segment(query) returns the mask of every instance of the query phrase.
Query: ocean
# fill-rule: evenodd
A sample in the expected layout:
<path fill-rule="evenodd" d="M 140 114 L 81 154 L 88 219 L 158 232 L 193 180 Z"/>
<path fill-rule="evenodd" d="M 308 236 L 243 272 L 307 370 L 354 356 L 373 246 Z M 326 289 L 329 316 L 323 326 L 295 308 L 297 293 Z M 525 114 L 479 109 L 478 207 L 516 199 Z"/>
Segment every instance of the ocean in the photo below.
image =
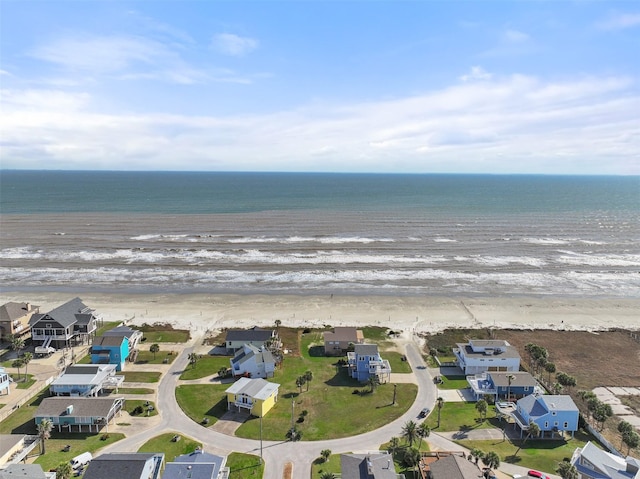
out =
<path fill-rule="evenodd" d="M 148 293 L 347 294 L 453 296 L 640 297 L 640 177 L 255 173 L 5 171 L 0 171 L 0 284 L 3 291 L 127 292 Z"/>

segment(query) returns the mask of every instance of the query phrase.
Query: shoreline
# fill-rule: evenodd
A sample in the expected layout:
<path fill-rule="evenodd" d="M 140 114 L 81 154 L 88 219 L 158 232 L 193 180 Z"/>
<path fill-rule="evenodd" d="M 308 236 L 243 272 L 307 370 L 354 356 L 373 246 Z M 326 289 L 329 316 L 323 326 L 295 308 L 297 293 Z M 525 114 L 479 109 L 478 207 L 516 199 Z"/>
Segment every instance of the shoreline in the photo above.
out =
<path fill-rule="evenodd" d="M 602 331 L 613 329 L 640 330 L 640 299 L 631 298 L 555 297 L 414 296 L 278 294 L 136 293 L 83 292 L 74 294 L 56 291 L 0 292 L 0 305 L 9 301 L 26 302 L 40 306 L 40 312 L 44 313 L 78 296 L 105 321 L 126 321 L 130 324 L 170 323 L 175 329 L 188 329 L 197 334 L 228 328 L 271 327 L 279 319 L 283 327 L 376 326 L 417 334 L 434 333 L 450 328 L 543 329 L 549 330 Z"/>

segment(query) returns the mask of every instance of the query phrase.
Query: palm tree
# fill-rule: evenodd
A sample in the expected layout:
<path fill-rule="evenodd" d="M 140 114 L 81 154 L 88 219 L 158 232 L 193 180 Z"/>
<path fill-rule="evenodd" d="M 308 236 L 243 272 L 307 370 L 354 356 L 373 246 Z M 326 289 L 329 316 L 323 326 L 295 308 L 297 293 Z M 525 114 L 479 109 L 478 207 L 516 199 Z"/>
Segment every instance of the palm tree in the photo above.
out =
<path fill-rule="evenodd" d="M 336 479 L 337 476 L 332 472 L 326 471 L 321 474 L 320 479 Z"/>
<path fill-rule="evenodd" d="M 307 392 L 309 389 L 309 385 L 313 378 L 313 374 L 312 371 L 308 370 L 304 373 L 304 375 L 303 376 L 306 382 L 307 386 Z"/>
<path fill-rule="evenodd" d="M 227 367 L 221 367 L 218 371 L 218 375 L 221 379 L 225 377 L 226 377 L 228 369 Z"/>
<path fill-rule="evenodd" d="M 624 438 L 625 434 L 626 434 L 633 431 L 633 426 L 629 423 L 628 422 L 623 420 L 619 423 L 618 424 L 617 429 L 618 431 L 621 435 L 622 440 L 621 447 L 622 449 L 622 444 L 624 444 Z"/>
<path fill-rule="evenodd" d="M 193 352 L 188 355 L 189 364 L 190 363 L 193 369 L 195 367 L 198 360 L 199 359 L 197 354 Z"/>
<path fill-rule="evenodd" d="M 560 475 L 562 479 L 578 479 L 579 477 L 578 472 L 574 465 L 567 461 L 563 461 L 558 464 L 556 471 Z"/>
<path fill-rule="evenodd" d="M 46 451 L 45 441 L 49 439 L 53 428 L 53 422 L 49 419 L 42 419 L 40 423 L 38 424 L 37 429 L 37 435 L 40 440 L 41 448 L 41 454 L 44 455 Z"/>
<path fill-rule="evenodd" d="M 623 442 L 627 445 L 628 449 L 627 454 L 628 456 L 631 450 L 637 448 L 640 444 L 640 435 L 634 431 L 631 431 L 623 435 Z"/>
<path fill-rule="evenodd" d="M 527 440 L 532 436 L 537 437 L 540 433 L 540 428 L 537 423 L 536 423 L 532 420 L 530 420 L 527 435 L 518 448 L 514 454 L 514 458 L 518 453 Z"/>
<path fill-rule="evenodd" d="M 300 388 L 299 389 L 300 395 L 301 393 L 302 387 L 305 383 L 306 381 L 304 377 L 305 376 L 299 376 L 296 380 L 296 386 Z"/>
<path fill-rule="evenodd" d="M 560 383 L 557 382 L 553 384 L 552 387 L 553 394 L 557 395 L 561 394 L 564 388 L 563 387 Z"/>
<path fill-rule="evenodd" d="M 18 381 L 20 377 L 20 369 L 24 364 L 24 362 L 22 358 L 17 358 L 11 363 L 12 367 L 17 368 L 18 372 L 17 371 Z"/>
<path fill-rule="evenodd" d="M 436 405 L 438 410 L 437 426 L 439 429 L 440 425 L 441 415 L 441 411 L 444 405 L 444 400 L 442 397 L 438 397 L 436 401 Z"/>
<path fill-rule="evenodd" d="M 375 390 L 379 383 L 378 378 L 377 376 L 373 375 L 368 378 L 367 383 L 370 389 L 371 394 L 372 393 L 376 391 Z"/>
<path fill-rule="evenodd" d="M 414 421 L 410 421 L 406 422 L 402 428 L 402 437 L 409 443 L 409 447 L 413 447 L 413 442 L 419 437 L 417 429 L 418 429 L 417 425 Z"/>
<path fill-rule="evenodd" d="M 403 462 L 406 467 L 415 468 L 419 464 L 420 460 L 420 452 L 416 448 L 410 447 L 404 451 Z"/>
<path fill-rule="evenodd" d="M 489 468 L 494 470 L 498 468 L 500 465 L 500 458 L 498 454 L 494 451 L 489 451 L 491 452 L 486 453 L 482 459 L 483 463 Z"/>
<path fill-rule="evenodd" d="M 545 366 L 545 371 L 548 372 L 548 384 L 551 384 L 551 374 L 556 372 L 556 367 L 554 363 L 552 362 L 547 362 Z"/>
<path fill-rule="evenodd" d="M 394 436 L 390 440 L 387 450 L 392 456 L 395 456 L 396 452 L 400 449 L 400 440 L 399 438 Z"/>
<path fill-rule="evenodd" d="M 485 454 L 483 451 L 477 448 L 473 448 L 469 453 L 470 456 L 474 458 L 476 466 L 478 464 L 479 460 L 483 458 Z"/>
<path fill-rule="evenodd" d="M 33 355 L 29 352 L 25 352 L 22 357 L 23 364 L 25 368 L 25 381 L 27 380 L 27 376 L 28 366 L 29 362 L 33 359 Z"/>
<path fill-rule="evenodd" d="M 71 465 L 69 461 L 64 461 L 57 466 L 55 470 L 57 479 L 70 479 L 72 476 L 73 470 Z"/>
<path fill-rule="evenodd" d="M 425 423 L 427 422 L 424 422 L 419 425 L 417 429 L 417 433 L 420 439 L 418 449 L 419 451 L 421 448 L 422 439 L 430 436 L 430 427 Z"/>
<path fill-rule="evenodd" d="M 480 414 L 483 421 L 485 420 L 488 406 L 487 407 L 487 402 L 483 399 L 481 399 L 476 402 L 475 408 Z"/>
<path fill-rule="evenodd" d="M 14 335 L 10 335 L 9 337 L 10 347 L 13 351 L 16 351 L 16 357 L 20 357 L 20 352 L 25 346 L 24 339 L 20 337 Z"/>
<path fill-rule="evenodd" d="M 324 463 L 325 462 L 329 459 L 330 455 L 331 457 L 331 452 L 333 452 L 329 449 L 323 449 L 320 453 Z"/>
<path fill-rule="evenodd" d="M 512 382 L 515 378 L 515 375 L 511 374 L 510 373 L 507 377 L 508 382 L 507 397 L 507 401 L 510 401 L 510 390 Z"/>
<path fill-rule="evenodd" d="M 154 361 L 156 357 L 156 353 L 160 351 L 160 348 L 158 344 L 156 343 L 155 343 L 150 346 L 150 352 L 152 352 L 154 356 Z"/>

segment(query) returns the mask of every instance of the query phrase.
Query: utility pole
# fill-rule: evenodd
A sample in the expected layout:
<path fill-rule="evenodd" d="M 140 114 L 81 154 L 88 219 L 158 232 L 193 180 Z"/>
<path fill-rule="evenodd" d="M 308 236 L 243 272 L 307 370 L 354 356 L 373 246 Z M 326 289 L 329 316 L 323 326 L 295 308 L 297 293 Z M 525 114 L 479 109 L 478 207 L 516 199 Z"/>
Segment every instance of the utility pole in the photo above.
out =
<path fill-rule="evenodd" d="M 262 420 L 263 418 L 261 414 L 260 419 L 260 461 L 261 465 L 264 464 L 263 457 L 263 430 L 262 425 L 263 427 Z"/>
<path fill-rule="evenodd" d="M 291 417 L 291 431 L 293 431 L 294 427 L 294 408 L 295 400 L 292 396 L 292 400 Z"/>

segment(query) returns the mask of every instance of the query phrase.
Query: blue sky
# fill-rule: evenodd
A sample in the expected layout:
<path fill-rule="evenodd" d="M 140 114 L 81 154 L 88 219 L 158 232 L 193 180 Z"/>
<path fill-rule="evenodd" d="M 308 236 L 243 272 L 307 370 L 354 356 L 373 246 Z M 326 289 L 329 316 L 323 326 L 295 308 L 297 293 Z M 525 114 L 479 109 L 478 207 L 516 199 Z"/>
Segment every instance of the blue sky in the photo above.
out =
<path fill-rule="evenodd" d="M 147 170 L 524 173 L 563 174 L 640 174 L 640 2 L 592 1 L 306 1 L 35 1 L 2 0 L 0 4 L 1 168 Z"/>

